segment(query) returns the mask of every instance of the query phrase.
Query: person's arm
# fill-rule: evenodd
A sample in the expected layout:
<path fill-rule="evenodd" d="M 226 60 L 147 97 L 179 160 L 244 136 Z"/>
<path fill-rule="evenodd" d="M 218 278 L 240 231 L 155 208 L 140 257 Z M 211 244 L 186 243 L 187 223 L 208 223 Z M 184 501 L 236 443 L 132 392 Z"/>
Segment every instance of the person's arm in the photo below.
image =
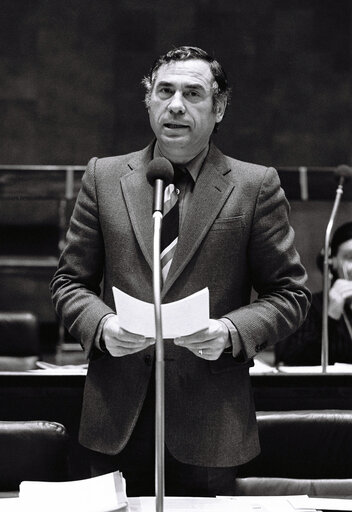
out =
<path fill-rule="evenodd" d="M 104 268 L 104 243 L 99 220 L 99 212 L 95 182 L 95 168 L 97 159 L 93 158 L 89 163 L 82 180 L 82 184 L 71 219 L 67 237 L 67 244 L 60 258 L 58 268 L 51 282 L 52 299 L 57 312 L 71 335 L 81 343 L 87 357 L 95 356 L 102 352 L 100 344 L 101 339 L 105 344 L 106 350 L 116 357 L 141 350 L 149 346 L 152 341 L 141 336 L 126 332 L 119 328 L 118 320 L 115 313 L 100 297 L 100 284 L 102 280 Z"/>
<path fill-rule="evenodd" d="M 82 179 L 82 184 L 71 219 L 66 239 L 66 246 L 60 258 L 58 268 L 51 282 L 51 289 L 53 304 L 59 316 L 72 336 L 80 342 L 87 356 L 93 346 L 97 329 L 102 318 L 106 315 L 114 312 L 100 299 L 100 284 L 103 276 L 104 254 L 103 240 L 99 220 L 94 176 L 97 158 L 92 158 L 89 163 Z"/>
<path fill-rule="evenodd" d="M 352 295 L 352 281 L 345 279 L 336 279 L 332 285 L 329 291 L 328 316 L 335 320 L 339 320 L 343 312 L 346 302 L 351 299 Z"/>
<path fill-rule="evenodd" d="M 175 343 L 187 348 L 200 358 L 216 360 L 232 343 L 232 356 L 242 362 L 253 357 L 268 346 L 287 336 L 298 328 L 305 318 L 309 307 L 310 293 L 304 285 L 307 277 L 293 242 L 294 234 L 289 224 L 288 215 L 289 208 L 276 171 L 270 167 L 266 172 L 257 197 L 250 240 L 248 250 L 248 263 L 253 280 L 253 285 L 258 294 L 258 298 L 253 303 L 226 314 L 220 319 L 210 321 L 210 327 L 205 331 L 176 339 Z"/>
<path fill-rule="evenodd" d="M 268 168 L 262 181 L 257 198 L 248 250 L 248 261 L 252 278 L 253 286 L 258 295 L 256 300 L 250 304 L 223 315 L 231 321 L 238 331 L 246 358 L 251 358 L 267 347 L 290 335 L 303 323 L 309 308 L 311 294 L 305 286 L 307 276 L 294 245 L 294 233 L 288 220 L 289 206 L 283 191 L 276 171 L 272 168 Z"/>

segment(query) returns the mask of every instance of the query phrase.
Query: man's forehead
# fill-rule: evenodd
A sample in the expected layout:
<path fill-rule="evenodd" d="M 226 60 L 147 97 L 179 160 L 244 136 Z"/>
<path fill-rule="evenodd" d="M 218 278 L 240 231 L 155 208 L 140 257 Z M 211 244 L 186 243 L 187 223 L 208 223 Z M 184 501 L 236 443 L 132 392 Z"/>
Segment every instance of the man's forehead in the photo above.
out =
<path fill-rule="evenodd" d="M 200 59 L 188 59 L 190 60 L 173 61 L 161 65 L 156 74 L 155 83 L 162 81 L 164 82 L 183 81 L 202 85 L 205 87 L 211 85 L 214 79 L 209 63 Z"/>
<path fill-rule="evenodd" d="M 340 244 L 338 251 L 340 255 L 344 255 L 352 252 L 352 239 L 350 240 L 348 240 Z"/>

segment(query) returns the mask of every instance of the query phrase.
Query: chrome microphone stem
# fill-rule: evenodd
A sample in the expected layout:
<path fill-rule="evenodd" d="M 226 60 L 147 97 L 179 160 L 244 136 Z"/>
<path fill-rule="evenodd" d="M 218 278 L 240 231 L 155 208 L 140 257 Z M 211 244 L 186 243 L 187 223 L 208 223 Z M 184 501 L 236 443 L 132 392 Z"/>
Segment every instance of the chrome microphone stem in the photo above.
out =
<path fill-rule="evenodd" d="M 344 177 L 341 175 L 336 192 L 335 200 L 328 224 L 326 229 L 324 247 L 323 274 L 323 299 L 322 322 L 322 333 L 321 356 L 322 373 L 326 373 L 328 363 L 329 347 L 328 324 L 328 304 L 330 284 L 329 269 L 329 258 L 330 256 L 329 251 L 331 235 L 332 230 L 343 192 Z"/>
<path fill-rule="evenodd" d="M 164 352 L 162 328 L 161 305 L 161 274 L 160 251 L 161 229 L 163 216 L 160 211 L 155 211 L 153 215 L 154 223 L 153 256 L 153 283 L 156 347 L 155 382 L 156 386 L 155 397 L 155 480 L 156 502 L 156 512 L 163 512 L 164 506 L 165 482 L 164 457 L 164 419 L 165 415 L 164 394 Z"/>

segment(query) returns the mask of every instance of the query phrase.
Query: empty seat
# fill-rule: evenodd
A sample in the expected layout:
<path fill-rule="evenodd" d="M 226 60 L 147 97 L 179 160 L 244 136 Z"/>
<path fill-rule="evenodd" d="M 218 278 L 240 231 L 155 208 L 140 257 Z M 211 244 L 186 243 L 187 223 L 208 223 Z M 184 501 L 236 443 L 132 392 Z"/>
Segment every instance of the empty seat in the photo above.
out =
<path fill-rule="evenodd" d="M 18 491 L 21 481 L 26 480 L 63 481 L 68 480 L 68 441 L 69 437 L 65 427 L 59 423 L 48 421 L 0 421 L 0 492 Z"/>
<path fill-rule="evenodd" d="M 40 355 L 39 328 L 37 318 L 32 312 L 0 312 L 0 371 L 24 371 L 35 367 Z"/>
<path fill-rule="evenodd" d="M 237 483 L 238 494 L 257 495 L 273 495 L 306 494 L 313 496 L 325 496 L 352 495 L 352 411 L 347 410 L 311 410 L 302 411 L 257 412 L 257 416 L 261 449 L 261 454 L 253 460 L 239 468 Z"/>

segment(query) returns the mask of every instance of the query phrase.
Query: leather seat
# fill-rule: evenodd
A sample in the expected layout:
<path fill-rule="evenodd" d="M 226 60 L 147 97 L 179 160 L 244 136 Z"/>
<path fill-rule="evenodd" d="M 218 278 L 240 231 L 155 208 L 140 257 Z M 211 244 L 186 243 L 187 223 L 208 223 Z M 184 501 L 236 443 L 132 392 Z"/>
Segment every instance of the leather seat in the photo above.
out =
<path fill-rule="evenodd" d="M 19 484 L 24 480 L 64 481 L 69 479 L 68 462 L 68 444 L 69 436 L 64 426 L 59 423 L 48 421 L 0 421 L 0 489 L 1 493 L 19 490 Z"/>
<path fill-rule="evenodd" d="M 35 368 L 40 354 L 39 329 L 37 317 L 32 312 L 0 312 L 0 371 L 23 371 Z"/>
<path fill-rule="evenodd" d="M 239 495 L 273 495 L 306 494 L 313 496 L 343 496 L 352 495 L 352 411 L 347 410 L 311 410 L 302 411 L 257 412 L 258 423 L 261 446 L 261 454 L 253 460 L 239 468 L 237 483 L 237 490 Z"/>

